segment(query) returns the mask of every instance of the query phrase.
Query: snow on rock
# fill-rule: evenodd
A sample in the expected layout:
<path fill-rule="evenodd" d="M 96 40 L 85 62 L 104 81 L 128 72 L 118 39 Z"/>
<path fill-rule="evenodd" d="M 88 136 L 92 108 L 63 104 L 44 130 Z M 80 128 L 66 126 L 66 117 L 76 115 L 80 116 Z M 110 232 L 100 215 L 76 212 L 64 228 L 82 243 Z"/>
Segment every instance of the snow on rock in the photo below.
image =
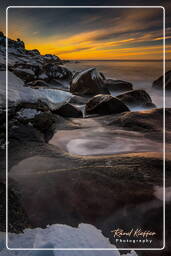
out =
<path fill-rule="evenodd" d="M 70 226 L 59 224 L 56 224 L 49 226 L 45 229 L 38 228 L 32 229 L 27 229 L 21 234 L 9 234 L 9 241 L 8 246 L 11 248 L 72 248 L 105 248 L 116 249 L 116 247 L 110 243 L 108 238 L 105 238 L 100 230 L 89 224 L 81 224 L 76 228 Z M 50 251 L 25 251 L 24 256 L 37 256 L 41 255 L 58 256 L 66 256 L 70 255 L 75 256 L 95 256 L 104 255 L 104 251 L 83 251 L 63 251 Z M 12 251 L 8 255 L 9 251 L 4 248 L 3 243 L 4 238 L 2 237 L 0 242 L 1 246 L 0 256 L 7 256 L 19 255 L 23 256 L 23 251 Z M 120 256 L 119 250 L 112 250 L 110 251 L 105 251 L 105 256 Z M 126 256 L 138 256 L 133 250 L 131 253 L 123 254 Z"/>
<path fill-rule="evenodd" d="M 22 86 L 24 85 L 23 81 L 11 72 L 8 72 L 8 102 L 9 106 L 16 106 L 20 103 L 26 102 L 33 103 L 41 102 L 47 104 L 48 106 L 51 110 L 55 110 L 59 108 L 64 104 L 68 102 L 71 99 L 72 95 L 71 93 L 53 89 L 34 89 L 27 87 Z M 0 74 L 0 78 L 1 82 L 0 87 L 0 107 L 3 108 L 5 107 L 6 97 L 6 82 L 5 71 L 1 71 Z"/>
<path fill-rule="evenodd" d="M 17 116 L 20 120 L 20 118 L 23 119 L 31 119 L 35 117 L 37 115 L 41 113 L 42 112 L 35 109 L 27 108 L 21 108 L 23 109 L 19 109 L 21 110 L 17 112 Z"/>

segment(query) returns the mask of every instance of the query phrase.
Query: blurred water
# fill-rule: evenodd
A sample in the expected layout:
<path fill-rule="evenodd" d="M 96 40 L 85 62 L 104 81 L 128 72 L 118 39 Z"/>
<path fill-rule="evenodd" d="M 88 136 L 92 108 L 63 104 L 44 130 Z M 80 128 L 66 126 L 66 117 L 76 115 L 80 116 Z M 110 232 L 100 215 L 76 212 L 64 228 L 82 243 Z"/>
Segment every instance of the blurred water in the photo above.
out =
<path fill-rule="evenodd" d="M 149 93 L 152 98 L 153 102 L 159 107 L 163 107 L 163 92 L 158 90 L 152 89 L 152 82 L 163 74 L 163 65 L 162 61 L 107 61 L 81 61 L 78 63 L 67 63 L 66 66 L 71 69 L 77 71 L 86 69 L 92 67 L 96 67 L 99 71 L 103 72 L 106 77 L 115 78 L 115 79 L 124 80 L 132 83 L 135 89 L 145 89 Z M 167 91 L 166 96 L 166 106 L 171 108 L 171 101 L 169 100 L 171 95 Z M 171 62 L 166 62 L 166 71 L 171 69 Z"/>

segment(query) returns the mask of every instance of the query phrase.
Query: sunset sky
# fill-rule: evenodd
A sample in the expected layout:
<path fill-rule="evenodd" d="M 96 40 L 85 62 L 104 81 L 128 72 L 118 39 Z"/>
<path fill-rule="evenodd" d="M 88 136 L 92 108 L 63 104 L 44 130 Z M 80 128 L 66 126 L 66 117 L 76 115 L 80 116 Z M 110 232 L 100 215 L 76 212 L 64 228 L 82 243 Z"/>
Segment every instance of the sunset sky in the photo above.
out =
<path fill-rule="evenodd" d="M 103 9 L 92 9 L 88 8 L 76 9 L 49 9 L 30 9 L 22 8 L 24 9 L 11 8 L 9 11 L 9 37 L 13 39 L 19 38 L 24 41 L 27 49 L 39 49 L 42 54 L 50 53 L 57 55 L 63 59 L 86 59 L 113 60 L 158 59 L 162 59 L 163 9 L 147 9 L 143 8 L 135 9 Z M 171 60 L 171 28 L 167 27 L 166 30 L 167 35 L 166 39 L 167 43 L 166 52 Z"/>

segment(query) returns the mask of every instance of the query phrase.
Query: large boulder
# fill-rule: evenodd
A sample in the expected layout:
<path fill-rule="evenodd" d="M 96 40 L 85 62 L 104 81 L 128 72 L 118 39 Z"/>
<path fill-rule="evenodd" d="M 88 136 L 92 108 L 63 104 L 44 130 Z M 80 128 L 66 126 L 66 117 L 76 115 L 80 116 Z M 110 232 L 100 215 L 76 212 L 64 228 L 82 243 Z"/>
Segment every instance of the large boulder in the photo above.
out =
<path fill-rule="evenodd" d="M 70 90 L 73 94 L 80 95 L 96 95 L 102 93 L 109 93 L 109 92 L 106 88 L 104 82 L 104 78 L 101 73 L 100 73 L 95 69 L 97 68 L 89 68 L 91 69 L 84 70 L 80 72 L 77 72 L 73 77 L 72 82 L 71 80 Z"/>
<path fill-rule="evenodd" d="M 153 82 L 152 86 L 153 88 L 162 90 L 164 88 L 163 79 L 163 75 L 161 76 L 156 80 Z M 167 90 L 171 90 L 171 70 L 170 70 L 166 72 L 165 75 L 165 89 Z"/>
<path fill-rule="evenodd" d="M 99 114 L 103 115 L 112 114 L 123 113 L 121 112 L 129 111 L 129 108 L 120 100 L 110 95 L 104 95 L 101 94 L 97 95 L 92 98 L 87 102 L 85 110 L 87 114 Z"/>
<path fill-rule="evenodd" d="M 121 94 L 116 97 L 121 100 L 123 102 L 128 106 L 131 107 L 135 107 L 154 108 L 155 106 L 152 102 L 152 100 L 148 93 L 144 90 L 133 90 Z"/>
<path fill-rule="evenodd" d="M 133 89 L 133 85 L 130 83 L 125 81 L 119 80 L 110 79 L 106 79 L 104 82 L 106 86 L 109 90 L 110 91 L 118 92 L 129 91 Z"/>

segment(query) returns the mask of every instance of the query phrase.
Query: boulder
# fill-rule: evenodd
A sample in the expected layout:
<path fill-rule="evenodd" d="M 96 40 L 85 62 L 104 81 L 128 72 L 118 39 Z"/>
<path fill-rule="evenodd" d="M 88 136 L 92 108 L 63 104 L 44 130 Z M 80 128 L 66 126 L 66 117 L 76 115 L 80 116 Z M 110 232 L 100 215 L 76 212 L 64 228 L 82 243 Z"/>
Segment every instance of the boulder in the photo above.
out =
<path fill-rule="evenodd" d="M 104 95 L 100 94 L 95 96 L 88 101 L 86 105 L 85 112 L 88 114 L 99 114 L 103 115 L 112 114 L 123 113 L 121 112 L 129 111 L 129 108 L 120 100 L 110 95 Z"/>
<path fill-rule="evenodd" d="M 104 77 L 95 69 L 97 68 L 89 68 L 91 69 L 84 70 L 80 72 L 77 72 L 73 77 L 72 82 L 71 80 L 70 90 L 73 94 L 80 95 L 96 95 L 102 93 L 108 94 L 109 92 L 106 88 L 104 82 Z"/>
<path fill-rule="evenodd" d="M 74 117 L 72 118 L 76 117 L 74 118 L 78 117 L 82 117 L 82 111 L 78 108 L 69 103 L 68 103 L 64 105 L 56 111 L 54 112 L 64 117 Z"/>
<path fill-rule="evenodd" d="M 153 88 L 163 90 L 164 85 L 163 84 L 163 75 L 161 76 L 156 80 L 153 82 L 152 86 Z M 171 70 L 170 70 L 166 72 L 165 75 L 165 89 L 167 90 L 171 90 Z"/>
<path fill-rule="evenodd" d="M 152 103 L 151 97 L 149 95 L 145 90 L 131 90 L 133 91 L 129 91 L 121 94 L 116 97 L 121 100 L 123 102 L 130 107 L 142 107 L 146 104 Z M 153 106 L 154 108 L 154 105 Z"/>
<path fill-rule="evenodd" d="M 108 91 L 118 91 L 120 92 L 124 91 L 128 91 L 133 90 L 133 85 L 130 83 L 125 81 L 119 80 L 110 79 L 106 79 L 105 82 L 106 87 L 110 90 Z"/>

